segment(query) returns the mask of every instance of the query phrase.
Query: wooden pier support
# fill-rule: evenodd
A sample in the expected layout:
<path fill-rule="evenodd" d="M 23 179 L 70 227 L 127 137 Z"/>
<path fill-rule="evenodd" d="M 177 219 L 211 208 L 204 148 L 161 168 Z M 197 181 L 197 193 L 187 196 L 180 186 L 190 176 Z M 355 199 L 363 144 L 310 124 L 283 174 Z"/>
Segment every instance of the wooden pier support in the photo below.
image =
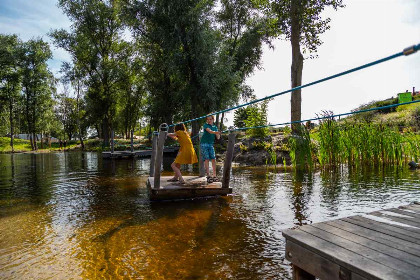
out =
<path fill-rule="evenodd" d="M 228 142 L 226 154 L 224 163 L 223 172 L 222 184 L 222 188 L 229 188 L 230 176 L 234 150 L 235 140 L 236 135 L 231 129 L 228 138 Z"/>
<path fill-rule="evenodd" d="M 158 138 L 158 132 L 154 131 L 156 132 L 153 132 L 152 145 L 152 151 L 150 165 L 150 169 L 149 176 L 152 177 L 154 176 L 155 161 L 156 157 L 156 153 Z"/>
<path fill-rule="evenodd" d="M 156 151 L 155 157 L 154 168 L 154 186 L 155 190 L 160 188 L 161 168 L 163 158 L 163 154 L 164 144 L 167 136 L 168 130 L 168 125 L 165 123 L 160 125 L 159 129 L 159 133 Z"/>

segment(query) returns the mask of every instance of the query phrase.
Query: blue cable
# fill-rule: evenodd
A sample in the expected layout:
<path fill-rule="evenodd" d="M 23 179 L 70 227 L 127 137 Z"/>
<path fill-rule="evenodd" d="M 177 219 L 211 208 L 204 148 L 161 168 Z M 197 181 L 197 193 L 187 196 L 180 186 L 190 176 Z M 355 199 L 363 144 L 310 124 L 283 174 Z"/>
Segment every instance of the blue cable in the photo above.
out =
<path fill-rule="evenodd" d="M 402 51 L 384 58 L 365 64 L 361 66 L 357 67 L 335 74 L 316 81 L 312 82 L 287 90 L 274 94 L 258 99 L 239 105 L 219 111 L 203 116 L 188 120 L 180 123 L 188 123 L 202 119 L 207 117 L 237 109 L 246 106 L 250 105 L 285 94 L 291 92 L 323 82 L 329 80 L 357 71 L 367 68 L 404 55 L 409 55 L 416 52 L 420 49 L 420 43 L 407 48 Z M 175 126 L 177 124 L 172 124 L 168 126 L 171 127 Z"/>
<path fill-rule="evenodd" d="M 386 109 L 387 108 L 391 108 L 403 105 L 411 104 L 420 102 L 420 100 L 417 100 L 413 101 L 396 104 L 393 104 L 380 107 L 371 108 L 352 112 L 343 113 L 335 115 L 321 117 L 308 119 L 299 121 L 288 122 L 275 124 L 271 124 L 258 126 L 249 127 L 237 128 L 231 131 L 236 131 L 252 129 L 259 128 L 271 127 L 280 126 L 291 124 L 299 123 L 318 120 L 327 119 L 349 115 L 378 110 Z M 224 133 L 229 132 L 229 130 L 226 130 L 221 133 Z"/>

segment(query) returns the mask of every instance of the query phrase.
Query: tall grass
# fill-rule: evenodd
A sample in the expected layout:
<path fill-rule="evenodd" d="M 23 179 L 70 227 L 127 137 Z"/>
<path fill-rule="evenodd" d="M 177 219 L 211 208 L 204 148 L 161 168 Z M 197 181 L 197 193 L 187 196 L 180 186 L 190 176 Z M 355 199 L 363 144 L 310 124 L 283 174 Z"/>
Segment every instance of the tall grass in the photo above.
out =
<path fill-rule="evenodd" d="M 303 167 L 308 167 L 311 169 L 313 166 L 313 161 L 312 157 L 313 153 L 312 148 L 313 150 L 313 146 L 311 143 L 311 138 L 308 130 L 301 124 L 298 129 L 297 133 L 293 134 L 289 137 L 288 144 L 290 148 L 290 155 L 292 162 L 293 166 L 298 167 L 296 166 Z"/>
<path fill-rule="evenodd" d="M 400 133 L 397 127 L 391 127 L 381 124 L 377 124 L 364 122 L 358 123 L 339 123 L 333 119 L 329 119 L 320 123 L 318 138 L 318 158 L 321 166 L 332 166 L 344 163 L 354 166 L 363 165 L 371 165 L 375 166 L 386 165 L 400 165 L 409 160 L 413 160 L 417 161 L 420 157 L 420 136 L 413 133 L 407 134 Z"/>

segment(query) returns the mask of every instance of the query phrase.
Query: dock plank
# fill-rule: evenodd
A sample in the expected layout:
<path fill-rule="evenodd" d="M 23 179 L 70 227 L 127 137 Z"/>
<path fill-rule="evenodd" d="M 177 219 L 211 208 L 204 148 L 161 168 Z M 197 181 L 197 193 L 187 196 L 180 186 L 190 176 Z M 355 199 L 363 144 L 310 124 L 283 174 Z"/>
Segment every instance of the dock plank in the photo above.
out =
<path fill-rule="evenodd" d="M 324 222 L 301 226 L 297 228 L 283 231 L 283 235 L 286 239 L 286 259 L 292 262 L 294 270 L 321 279 L 359 280 L 364 279 L 420 279 L 420 205 L 416 204 L 381 210 L 365 214 Z"/>
<path fill-rule="evenodd" d="M 161 176 L 160 186 L 158 189 L 154 188 L 154 177 L 149 177 L 147 182 L 147 186 L 149 191 L 149 195 L 151 200 L 163 200 L 184 199 L 201 197 L 216 196 L 225 196 L 232 193 L 232 188 L 222 188 L 222 183 L 220 182 L 207 183 L 207 179 L 205 177 L 193 176 L 182 176 L 187 183 L 183 185 L 176 182 L 167 182 L 173 176 Z"/>
<path fill-rule="evenodd" d="M 302 227 L 301 230 L 330 242 L 353 252 L 364 256 L 364 257 L 377 262 L 394 270 L 397 270 L 403 273 L 408 274 L 414 277 L 420 276 L 420 267 L 407 263 L 397 258 L 388 255 L 380 251 L 374 250 L 368 247 L 363 246 L 355 241 L 348 240 L 336 235 L 314 227 L 315 226 L 309 226 L 307 227 Z"/>
<path fill-rule="evenodd" d="M 326 224 L 337 227 L 344 230 L 361 236 L 366 238 L 383 244 L 387 244 L 389 246 L 406 251 L 406 252 L 414 255 L 420 257 L 420 244 L 416 244 L 396 237 L 395 236 L 371 229 L 366 228 L 358 225 L 347 222 L 343 220 L 336 220 L 334 221 L 326 222 Z"/>
<path fill-rule="evenodd" d="M 393 232 L 402 236 L 400 237 L 414 243 L 420 244 L 420 236 L 418 233 L 411 231 L 407 230 L 407 228 L 392 224 L 380 222 L 375 220 L 369 219 L 365 217 L 359 216 L 351 216 L 353 217 L 345 218 L 344 220 L 361 225 L 367 227 L 380 229 L 386 232 Z M 406 238 L 409 237 L 408 239 Z"/>
<path fill-rule="evenodd" d="M 283 231 L 283 235 L 287 240 L 287 242 L 291 241 L 321 256 L 330 260 L 335 263 L 352 271 L 368 279 L 398 279 L 402 280 L 414 278 L 410 275 L 405 273 L 391 268 L 376 261 L 368 258 L 356 252 L 351 251 L 346 248 L 301 230 L 303 227 L 300 228 L 292 230 L 287 230 Z M 292 258 L 288 257 L 288 252 L 286 252 L 286 258 L 293 263 L 293 251 L 292 254 Z M 328 279 L 339 279 L 337 275 L 336 278 L 325 278 Z M 306 266 L 303 266 L 302 269 L 306 269 Z"/>
<path fill-rule="evenodd" d="M 385 244 L 356 234 L 351 232 L 346 231 L 340 228 L 335 227 L 326 223 L 319 223 L 311 226 L 335 235 L 342 239 L 350 241 L 381 253 L 389 256 L 395 258 L 397 262 L 402 261 L 412 265 L 417 266 L 420 270 L 420 257 L 408 253 L 401 249 L 390 246 L 386 243 Z M 357 250 L 357 246 L 355 249 Z"/>
<path fill-rule="evenodd" d="M 404 226 L 402 227 L 407 227 L 407 229 L 417 229 L 419 233 L 420 231 L 420 222 L 418 222 L 410 218 L 409 218 L 394 216 L 387 214 L 383 213 L 380 211 L 376 211 L 368 214 L 371 215 L 382 218 L 398 223 L 397 225 Z"/>

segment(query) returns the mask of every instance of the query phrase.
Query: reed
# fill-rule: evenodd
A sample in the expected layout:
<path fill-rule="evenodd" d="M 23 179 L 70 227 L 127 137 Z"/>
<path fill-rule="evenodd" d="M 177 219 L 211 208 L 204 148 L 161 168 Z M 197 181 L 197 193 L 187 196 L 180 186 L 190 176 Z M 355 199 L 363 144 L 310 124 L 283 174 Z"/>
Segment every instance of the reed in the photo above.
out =
<path fill-rule="evenodd" d="M 420 136 L 413 133 L 400 133 L 397 127 L 392 127 L 385 125 L 365 122 L 353 123 L 344 122 L 340 123 L 333 119 L 328 119 L 320 123 L 317 144 L 318 151 L 317 156 L 321 166 L 334 166 L 345 163 L 352 166 L 367 165 L 375 166 L 390 165 L 401 165 L 409 160 L 413 160 L 417 161 L 420 157 Z"/>
<path fill-rule="evenodd" d="M 311 139 L 309 131 L 302 125 L 298 129 L 298 133 L 292 134 L 289 138 L 288 143 L 290 150 L 290 156 L 294 167 L 309 167 L 311 170 L 313 166 L 313 160 L 312 156 L 313 154 L 312 149 L 313 147 L 311 143 Z"/>

